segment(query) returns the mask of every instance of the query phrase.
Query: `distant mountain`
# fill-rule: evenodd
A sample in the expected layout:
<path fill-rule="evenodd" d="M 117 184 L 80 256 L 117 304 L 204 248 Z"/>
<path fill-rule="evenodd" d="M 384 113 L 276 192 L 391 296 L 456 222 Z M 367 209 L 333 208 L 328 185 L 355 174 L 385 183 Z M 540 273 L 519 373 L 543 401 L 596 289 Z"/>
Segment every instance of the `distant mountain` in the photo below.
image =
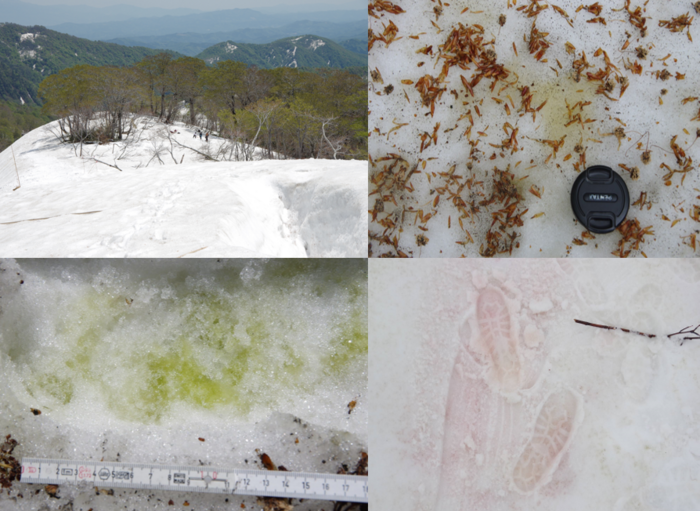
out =
<path fill-rule="evenodd" d="M 222 60 L 234 60 L 239 61 L 262 68 L 288 67 L 311 68 L 344 68 L 354 66 L 362 66 L 367 67 L 367 55 L 361 56 L 346 49 L 329 39 L 311 35 L 286 38 L 272 43 L 260 45 L 254 44 L 244 44 L 230 41 L 217 44 L 196 56 L 211 65 Z"/>
<path fill-rule="evenodd" d="M 368 54 L 368 43 L 366 39 L 361 39 L 351 39 L 339 42 L 340 45 L 345 48 L 356 53 L 366 55 Z"/>
<path fill-rule="evenodd" d="M 366 39 L 367 27 L 367 19 L 343 23 L 337 23 L 317 21 L 299 21 L 277 28 L 251 29 L 243 29 L 232 31 L 201 34 L 191 32 L 171 34 L 159 36 L 146 36 L 130 38 L 119 38 L 106 41 L 129 46 L 140 46 L 152 48 L 166 48 L 190 56 L 195 56 L 211 46 L 224 41 L 236 41 L 242 43 L 252 43 L 259 44 L 270 43 L 286 37 L 293 37 L 306 34 L 315 34 L 321 37 L 326 37 L 357 53 L 367 53 L 367 44 L 357 40 Z M 342 42 L 350 39 L 357 41 L 347 46 Z"/>
<path fill-rule="evenodd" d="M 125 21 L 86 24 L 66 23 L 50 26 L 49 28 L 65 33 L 94 40 L 111 40 L 117 38 L 127 38 L 164 35 L 180 33 L 205 33 L 228 32 L 233 30 L 281 27 L 297 21 L 320 21 L 336 23 L 346 23 L 350 21 L 363 21 L 367 24 L 367 10 L 340 10 L 334 11 L 274 14 L 264 14 L 251 9 L 230 9 L 193 14 L 185 16 L 170 16 L 132 19 Z"/>
<path fill-rule="evenodd" d="M 53 31 L 41 26 L 28 27 L 3 22 L 0 26 L 0 99 L 37 103 L 36 92 L 40 83 L 46 76 L 76 65 L 85 64 L 98 66 L 107 65 L 131 65 L 142 60 L 145 56 L 155 54 L 158 50 L 136 47 L 125 47 L 110 43 L 89 41 Z"/>
<path fill-rule="evenodd" d="M 89 23 L 121 21 L 136 18 L 172 15 L 179 16 L 202 12 L 196 9 L 181 8 L 177 9 L 155 8 L 147 8 L 121 4 L 102 7 L 95 7 L 88 5 L 38 5 L 16 0 L 0 0 L 0 22 L 10 22 L 22 25 L 52 25 L 62 23 Z"/>
<path fill-rule="evenodd" d="M 335 9 L 358 10 L 362 10 L 366 11 L 367 7 L 367 0 L 336 0 L 334 3 L 327 1 L 323 3 L 301 3 L 297 0 L 293 3 L 269 5 L 262 4 L 256 5 L 256 9 L 263 13 L 272 13 L 277 14 L 291 12 L 313 12 L 326 11 Z"/>

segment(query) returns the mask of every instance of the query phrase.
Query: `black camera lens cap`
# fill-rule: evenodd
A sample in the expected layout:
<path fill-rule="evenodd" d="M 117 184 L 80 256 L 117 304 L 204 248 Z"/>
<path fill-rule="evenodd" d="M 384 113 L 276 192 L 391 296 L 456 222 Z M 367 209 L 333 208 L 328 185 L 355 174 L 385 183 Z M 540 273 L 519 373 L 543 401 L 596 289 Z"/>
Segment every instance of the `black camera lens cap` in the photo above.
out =
<path fill-rule="evenodd" d="M 606 233 L 614 231 L 624 220 L 629 209 L 630 201 L 628 189 L 622 177 L 609 167 L 601 165 L 597 165 L 588 168 L 580 174 L 574 183 L 571 193 L 571 202 L 574 213 L 579 222 L 590 231 L 596 233 Z"/>

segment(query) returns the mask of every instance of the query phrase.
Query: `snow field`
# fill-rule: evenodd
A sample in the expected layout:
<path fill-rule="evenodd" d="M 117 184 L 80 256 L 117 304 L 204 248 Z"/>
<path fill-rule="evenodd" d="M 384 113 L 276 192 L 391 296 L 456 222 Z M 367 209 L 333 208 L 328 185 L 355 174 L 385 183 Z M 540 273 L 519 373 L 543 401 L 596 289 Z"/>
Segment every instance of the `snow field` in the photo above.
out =
<path fill-rule="evenodd" d="M 9 149 L 0 154 L 0 196 L 4 206 L 0 218 L 0 244 L 3 248 L 2 255 L 24 257 L 167 257 L 362 257 L 366 255 L 366 163 L 358 161 L 311 160 L 259 160 L 261 150 L 254 150 L 254 162 L 211 162 L 195 151 L 221 157 L 227 141 L 211 135 L 209 143 L 192 138 L 192 130 L 179 123 L 165 127 L 140 119 L 127 142 L 101 145 L 84 145 L 80 157 L 80 147 L 59 143 L 51 131 L 57 129 L 57 122 L 41 127 L 26 135 L 13 145 L 22 186 L 13 192 L 17 182 L 8 169 L 13 170 Z"/>

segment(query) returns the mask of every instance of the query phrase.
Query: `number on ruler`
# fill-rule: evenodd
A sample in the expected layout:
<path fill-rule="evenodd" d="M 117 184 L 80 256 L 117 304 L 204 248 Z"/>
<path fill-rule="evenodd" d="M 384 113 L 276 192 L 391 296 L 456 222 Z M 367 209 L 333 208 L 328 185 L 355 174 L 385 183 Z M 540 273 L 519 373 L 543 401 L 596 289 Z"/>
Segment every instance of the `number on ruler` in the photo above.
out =
<path fill-rule="evenodd" d="M 106 485 L 110 475 L 113 482 L 132 483 L 138 479 L 140 485 L 154 485 L 153 476 L 167 477 L 168 484 L 184 485 L 189 483 L 185 467 L 179 468 L 180 472 L 170 472 L 170 468 L 143 465 L 143 472 L 135 467 L 120 463 L 110 464 L 97 463 L 90 465 L 69 462 L 59 463 L 52 460 L 23 460 L 22 473 L 34 474 L 56 465 L 56 479 L 64 480 L 64 476 L 75 476 L 77 480 L 101 478 Z M 345 479 L 331 479 L 332 483 L 322 474 L 308 476 L 307 474 L 262 474 L 258 472 L 254 477 L 249 476 L 237 478 L 237 487 L 243 484 L 246 491 L 262 486 L 266 492 L 276 491 L 282 494 L 298 493 L 299 483 L 306 496 L 313 495 L 317 498 L 323 498 L 324 494 L 331 498 L 336 496 L 341 492 L 347 495 L 354 495 L 357 491 L 366 500 L 368 489 L 367 481 L 356 480 L 350 476 Z M 203 471 L 192 468 L 192 472 L 200 472 L 206 483 L 218 480 L 218 472 L 209 472 Z M 30 466 L 29 463 L 43 463 L 44 465 Z M 148 483 L 145 483 L 145 474 L 149 476 Z M 214 491 L 207 483 L 206 490 Z M 291 482 L 295 483 L 293 491 Z M 46 479 L 53 480 L 49 475 Z M 75 468 L 65 468 L 71 465 Z M 227 490 L 232 489 L 227 485 Z"/>

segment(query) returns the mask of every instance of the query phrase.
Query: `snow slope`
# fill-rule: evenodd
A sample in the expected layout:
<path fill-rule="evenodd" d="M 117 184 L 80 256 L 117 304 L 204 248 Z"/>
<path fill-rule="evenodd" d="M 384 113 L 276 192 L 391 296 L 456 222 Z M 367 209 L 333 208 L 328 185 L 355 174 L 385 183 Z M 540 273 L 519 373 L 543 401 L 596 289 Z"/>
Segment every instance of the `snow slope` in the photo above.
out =
<path fill-rule="evenodd" d="M 57 121 L 28 133 L 0 155 L 0 244 L 2 256 L 25 257 L 185 257 L 365 257 L 366 253 L 367 165 L 363 161 L 303 160 L 263 160 L 243 162 L 207 162 L 202 153 L 224 151 L 226 140 L 211 136 L 209 143 L 192 138 L 193 130 L 180 122 L 168 127 L 143 120 L 137 123 L 126 143 L 83 146 L 81 158 L 79 146 L 59 143 L 53 133 L 57 128 Z M 12 152 L 17 165 L 21 187 L 13 191 L 17 184 Z M 106 165 L 116 165 L 121 171 Z"/>

